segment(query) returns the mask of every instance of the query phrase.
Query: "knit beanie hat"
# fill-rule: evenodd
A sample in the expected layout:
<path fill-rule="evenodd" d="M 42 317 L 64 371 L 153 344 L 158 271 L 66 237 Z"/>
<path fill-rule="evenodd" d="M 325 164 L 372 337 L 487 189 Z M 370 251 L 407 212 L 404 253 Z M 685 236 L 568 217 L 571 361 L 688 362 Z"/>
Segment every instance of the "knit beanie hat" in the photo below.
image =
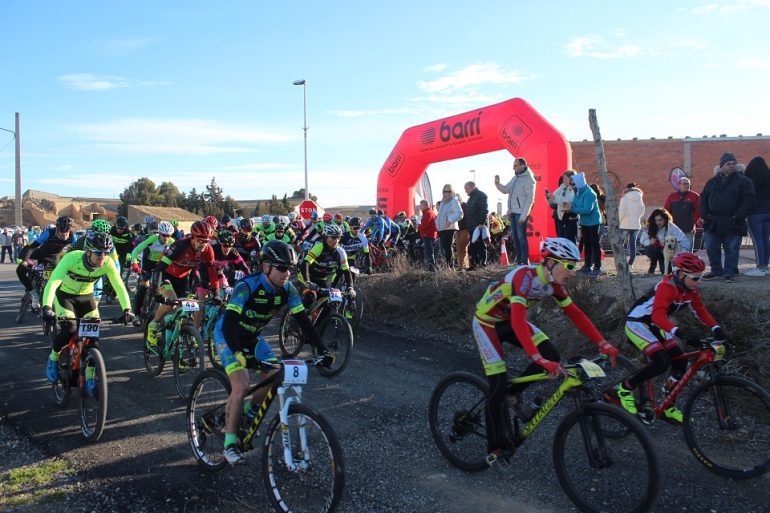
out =
<path fill-rule="evenodd" d="M 719 166 L 720 168 L 726 163 L 730 161 L 737 162 L 737 160 L 734 154 L 730 153 L 724 153 L 721 157 L 719 162 Z"/>
<path fill-rule="evenodd" d="M 585 173 L 581 172 L 578 173 L 577 173 L 572 177 L 572 181 L 573 181 L 577 189 L 581 189 L 585 187 L 586 186 L 586 182 Z"/>

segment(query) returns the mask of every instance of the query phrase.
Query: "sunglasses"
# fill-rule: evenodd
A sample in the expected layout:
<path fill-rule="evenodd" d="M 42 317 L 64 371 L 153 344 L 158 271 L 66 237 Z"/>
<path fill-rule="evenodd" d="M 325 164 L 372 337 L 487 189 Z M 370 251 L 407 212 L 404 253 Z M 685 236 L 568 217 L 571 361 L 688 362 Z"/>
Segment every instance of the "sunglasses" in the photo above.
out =
<path fill-rule="evenodd" d="M 328 238 L 335 240 L 339 240 L 340 238 L 340 236 L 328 236 Z"/>
<path fill-rule="evenodd" d="M 698 275 L 685 274 L 685 276 L 695 282 L 699 281 L 701 279 L 702 275 L 698 274 Z"/>
<path fill-rule="evenodd" d="M 356 230 L 360 230 L 360 226 L 352 226 L 350 227 L 351 231 Z"/>
<path fill-rule="evenodd" d="M 159 237 L 163 237 L 167 238 L 171 236 L 172 235 L 164 234 L 158 234 Z"/>
<path fill-rule="evenodd" d="M 99 257 L 104 256 L 110 253 L 109 251 L 100 251 L 92 250 L 91 253 L 96 256 Z"/>
<path fill-rule="evenodd" d="M 284 272 L 291 271 L 293 268 L 289 266 L 283 265 L 272 265 L 271 267 L 282 273 Z"/>
<path fill-rule="evenodd" d="M 231 249 L 233 247 L 232 245 L 228 245 L 220 244 L 221 248 L 226 250 L 227 249 Z"/>
<path fill-rule="evenodd" d="M 577 262 L 570 262 L 564 261 L 551 257 L 550 256 L 551 260 L 552 260 L 560 264 L 568 271 L 574 271 L 577 267 Z"/>

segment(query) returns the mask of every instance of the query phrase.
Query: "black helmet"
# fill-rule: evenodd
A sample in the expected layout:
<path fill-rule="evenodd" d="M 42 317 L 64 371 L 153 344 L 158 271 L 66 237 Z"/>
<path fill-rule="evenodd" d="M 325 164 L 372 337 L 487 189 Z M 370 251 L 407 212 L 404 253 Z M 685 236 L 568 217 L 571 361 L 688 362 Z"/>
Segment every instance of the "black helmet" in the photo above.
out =
<path fill-rule="evenodd" d="M 121 228 L 123 229 L 128 228 L 128 221 L 126 217 L 122 216 L 118 216 L 115 221 L 115 225 L 117 228 Z"/>
<path fill-rule="evenodd" d="M 274 215 L 276 216 L 273 216 L 272 221 L 274 224 L 278 224 L 280 221 L 280 217 L 278 215 Z"/>
<path fill-rule="evenodd" d="M 278 265 L 284 265 L 292 268 L 296 266 L 297 257 L 294 248 L 282 241 L 278 240 L 270 240 L 262 247 L 261 256 L 262 262 Z"/>
<path fill-rule="evenodd" d="M 56 229 L 61 232 L 66 232 L 71 230 L 73 222 L 72 218 L 65 216 L 60 216 L 55 223 Z"/>
<path fill-rule="evenodd" d="M 134 231 L 140 231 L 142 230 L 142 226 L 140 223 L 136 223 L 131 226 L 131 230 Z"/>
<path fill-rule="evenodd" d="M 239 224 L 240 229 L 245 229 L 252 230 L 253 228 L 253 223 L 251 219 L 249 218 L 242 218 Z"/>
<path fill-rule="evenodd" d="M 349 221 L 349 226 L 352 228 L 357 227 L 355 228 L 360 228 L 361 224 L 361 219 L 358 217 L 352 217 Z"/>
<path fill-rule="evenodd" d="M 369 210 L 369 214 L 370 216 L 374 216 L 377 215 L 377 210 L 372 208 L 372 209 Z"/>
<path fill-rule="evenodd" d="M 113 250 L 114 247 L 111 235 L 95 232 L 91 232 L 86 238 L 84 245 L 84 251 L 90 251 L 109 252 Z"/>
<path fill-rule="evenodd" d="M 233 246 L 235 241 L 234 242 L 234 237 L 233 233 L 229 230 L 225 229 L 218 232 L 217 235 L 217 239 L 220 244 L 226 246 Z"/>
<path fill-rule="evenodd" d="M 280 223 L 275 225 L 275 232 L 281 231 L 282 232 L 286 231 L 285 230 L 285 225 Z"/>
<path fill-rule="evenodd" d="M 378 210 L 377 211 L 377 215 L 381 216 L 385 215 L 385 214 L 384 210 L 380 209 Z"/>
<path fill-rule="evenodd" d="M 231 222 L 232 218 L 228 214 L 224 214 L 220 220 L 221 224 L 226 224 L 230 222 Z"/>

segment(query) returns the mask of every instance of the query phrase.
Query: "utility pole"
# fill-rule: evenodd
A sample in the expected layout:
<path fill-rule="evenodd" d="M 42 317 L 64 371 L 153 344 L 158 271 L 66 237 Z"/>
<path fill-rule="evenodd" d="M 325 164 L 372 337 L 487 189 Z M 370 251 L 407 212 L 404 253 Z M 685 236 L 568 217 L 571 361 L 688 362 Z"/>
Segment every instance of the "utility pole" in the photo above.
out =
<path fill-rule="evenodd" d="M 15 131 L 1 128 L 0 129 L 13 134 L 15 141 L 15 201 L 14 212 L 15 224 L 18 226 L 22 226 L 22 213 L 21 180 L 20 152 L 19 119 L 19 114 L 18 111 L 15 115 Z"/>

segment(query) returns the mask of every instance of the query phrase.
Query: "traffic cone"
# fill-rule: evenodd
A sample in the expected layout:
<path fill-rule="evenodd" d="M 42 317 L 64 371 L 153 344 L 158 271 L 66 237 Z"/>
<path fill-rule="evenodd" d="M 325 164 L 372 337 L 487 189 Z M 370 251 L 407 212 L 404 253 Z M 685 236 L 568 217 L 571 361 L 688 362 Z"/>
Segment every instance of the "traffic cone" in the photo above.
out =
<path fill-rule="evenodd" d="M 502 266 L 510 266 L 509 262 L 506 247 L 505 241 L 504 238 L 501 242 L 500 264 Z"/>

